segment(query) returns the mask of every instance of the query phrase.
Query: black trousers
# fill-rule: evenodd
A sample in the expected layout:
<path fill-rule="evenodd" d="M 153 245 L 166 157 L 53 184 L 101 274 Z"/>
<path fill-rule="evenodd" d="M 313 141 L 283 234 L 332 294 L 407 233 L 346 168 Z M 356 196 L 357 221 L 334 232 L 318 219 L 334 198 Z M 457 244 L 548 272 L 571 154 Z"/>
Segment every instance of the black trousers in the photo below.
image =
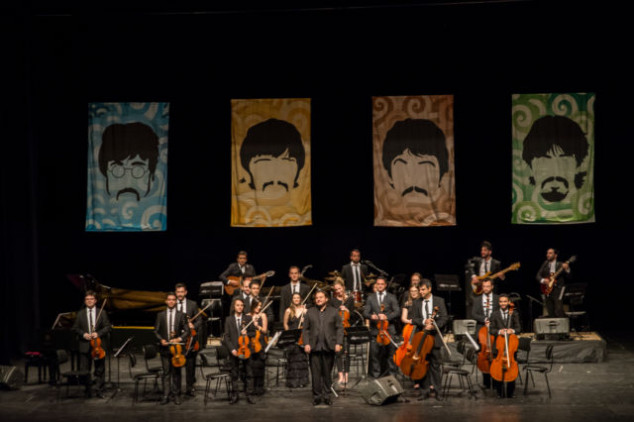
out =
<path fill-rule="evenodd" d="M 440 347 L 433 347 L 431 351 L 427 356 L 429 364 L 425 377 L 421 380 L 414 380 L 421 384 L 421 388 L 427 389 L 433 386 L 435 388 L 440 388 L 441 384 L 441 363 L 442 359 Z"/>
<path fill-rule="evenodd" d="M 545 297 L 545 303 L 549 318 L 564 318 L 566 317 L 565 313 L 563 309 L 563 305 L 562 300 L 559 299 L 561 292 L 561 288 L 557 286 L 551 293 L 551 294 Z"/>
<path fill-rule="evenodd" d="M 494 388 L 496 389 L 497 393 L 498 396 L 501 397 L 512 398 L 514 394 L 515 388 L 515 381 L 507 382 L 506 383 L 506 393 L 504 390 L 504 382 L 496 381 L 497 380 L 492 380 Z"/>
<path fill-rule="evenodd" d="M 90 351 L 87 353 L 79 353 L 79 369 L 82 370 L 90 371 L 93 363 L 94 363 L 94 378 L 97 391 L 102 390 L 105 383 L 105 359 L 93 360 Z M 90 391 L 90 387 L 91 383 L 90 377 L 86 377 L 84 383 L 86 387 L 86 392 Z"/>
<path fill-rule="evenodd" d="M 334 351 L 312 351 L 309 355 L 309 359 L 312 381 L 313 399 L 330 399 L 332 392 L 331 388 L 332 384 L 332 373 L 335 357 Z"/>
<path fill-rule="evenodd" d="M 171 362 L 172 355 L 170 354 L 161 353 L 161 359 L 163 372 L 162 379 L 164 397 L 181 395 L 181 368 L 174 367 Z"/>
<path fill-rule="evenodd" d="M 370 361 L 371 359 L 370 375 L 374 378 L 379 378 L 386 375 L 395 375 L 398 373 L 398 369 L 392 358 L 396 348 L 391 342 L 387 345 L 380 345 L 375 339 L 377 335 L 371 336 L 370 345 Z"/>
<path fill-rule="evenodd" d="M 196 363 L 198 352 L 191 351 L 186 357 L 185 373 L 186 377 L 186 391 L 188 392 L 192 390 L 196 382 L 195 372 L 196 370 Z"/>
<path fill-rule="evenodd" d="M 344 338 L 344 343 L 340 352 L 336 354 L 336 363 L 337 371 L 344 373 L 349 373 L 350 367 L 350 358 L 349 360 L 350 345 L 346 338 Z"/>
<path fill-rule="evenodd" d="M 233 355 L 230 356 L 231 368 L 231 377 L 234 390 L 232 392 L 232 396 L 238 396 L 238 381 L 242 381 L 243 385 L 242 391 L 248 396 L 252 395 L 254 390 L 253 381 L 253 376 L 251 363 L 251 359 L 241 359 Z"/>

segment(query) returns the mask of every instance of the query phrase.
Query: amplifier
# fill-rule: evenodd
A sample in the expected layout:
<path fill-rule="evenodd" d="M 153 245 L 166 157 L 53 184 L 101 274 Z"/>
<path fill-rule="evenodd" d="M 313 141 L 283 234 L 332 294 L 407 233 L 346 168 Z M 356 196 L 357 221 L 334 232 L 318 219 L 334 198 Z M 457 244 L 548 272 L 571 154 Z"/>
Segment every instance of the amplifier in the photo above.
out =
<path fill-rule="evenodd" d="M 537 340 L 560 340 L 569 338 L 569 318 L 538 318 L 534 320 L 534 330 Z"/>
<path fill-rule="evenodd" d="M 388 376 L 376 379 L 372 379 L 361 387 L 361 396 L 368 404 L 377 405 L 382 405 L 388 403 L 395 402 L 403 392 L 403 388 L 396 378 L 393 375 Z"/>
<path fill-rule="evenodd" d="M 209 282 L 200 283 L 199 294 L 200 297 L 216 298 L 221 298 L 224 292 L 224 283 L 221 281 L 213 281 Z"/>

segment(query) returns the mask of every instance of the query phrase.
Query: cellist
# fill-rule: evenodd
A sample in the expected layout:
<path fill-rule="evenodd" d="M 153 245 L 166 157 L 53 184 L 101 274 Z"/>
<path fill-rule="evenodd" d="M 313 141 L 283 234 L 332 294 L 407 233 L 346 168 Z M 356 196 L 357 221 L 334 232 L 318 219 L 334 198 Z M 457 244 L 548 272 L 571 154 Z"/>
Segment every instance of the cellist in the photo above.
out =
<path fill-rule="evenodd" d="M 369 375 L 375 378 L 379 378 L 386 375 L 396 375 L 398 370 L 392 358 L 396 348 L 392 340 L 385 345 L 379 344 L 374 338 L 378 336 L 379 330 L 377 326 L 379 322 L 388 321 L 387 335 L 393 339 L 396 333 L 394 323 L 400 318 L 401 312 L 397 299 L 393 294 L 386 291 L 387 286 L 387 282 L 384 276 L 379 276 L 374 283 L 375 288 L 375 292 L 368 295 L 364 309 L 364 317 L 370 321 L 370 333 L 371 337 L 370 346 L 370 358 L 371 366 Z"/>
<path fill-rule="evenodd" d="M 429 368 L 423 380 L 413 380 L 415 384 L 421 384 L 421 390 L 428 390 L 426 394 L 425 398 L 433 398 L 440 399 L 437 392 L 436 387 L 439 387 L 441 382 L 441 363 L 442 359 L 441 354 L 442 341 L 440 337 L 437 333 L 436 326 L 441 330 L 445 327 L 448 317 L 444 299 L 440 297 L 432 295 L 432 282 L 428 279 L 423 279 L 419 286 L 420 298 L 415 301 L 412 307 L 412 313 L 411 318 L 412 322 L 417 328 L 417 332 L 424 330 L 435 337 L 434 342 L 434 346 L 427 357 L 429 364 Z M 436 327 L 433 323 L 431 316 L 435 307 L 439 308 L 435 319 Z"/>
<path fill-rule="evenodd" d="M 348 295 L 345 290 L 345 281 L 341 278 L 337 278 L 333 284 L 333 297 L 329 302 L 329 304 L 337 309 L 344 325 L 344 329 L 346 328 L 346 324 L 344 320 L 346 315 L 348 318 L 347 325 L 350 326 L 350 314 L 354 309 L 354 298 L 352 295 Z M 337 367 L 338 375 L 338 382 L 339 386 L 343 387 L 347 384 L 350 366 L 349 355 L 350 346 L 347 339 L 344 335 L 344 339 L 341 351 L 336 354 L 335 362 Z"/>
<path fill-rule="evenodd" d="M 491 315 L 499 310 L 499 296 L 493 292 L 494 286 L 494 282 L 491 280 L 483 280 L 481 285 L 482 287 L 482 295 L 474 299 L 471 315 L 472 319 L 476 320 L 476 334 L 478 334 L 483 327 L 488 326 Z M 489 373 L 483 373 L 483 387 L 487 389 L 491 387 L 491 378 Z M 480 344 L 481 350 L 485 349 L 486 345 Z"/>
<path fill-rule="evenodd" d="M 233 389 L 231 393 L 230 404 L 238 403 L 239 397 L 237 386 L 239 380 L 242 379 L 243 383 L 243 392 L 245 393 L 248 403 L 254 404 L 255 402 L 251 395 L 253 388 L 253 381 L 252 370 L 249 359 L 240 359 L 240 352 L 241 338 L 253 339 L 256 328 L 254 324 L 249 324 L 251 321 L 251 316 L 243 312 L 245 307 L 243 300 L 239 298 L 235 298 L 232 302 L 230 312 L 230 316 L 225 319 L 224 338 L 224 345 L 230 353 L 229 359 L 231 364 L 231 376 Z M 248 324 L 249 328 L 245 328 Z"/>
<path fill-rule="evenodd" d="M 95 291 L 89 290 L 85 292 L 84 299 L 85 308 L 78 311 L 73 327 L 73 331 L 79 336 L 79 366 L 80 370 L 90 371 L 91 364 L 94 360 L 94 376 L 97 389 L 96 394 L 99 398 L 103 398 L 103 394 L 102 390 L 105 382 L 105 359 L 93 359 L 91 352 L 91 340 L 97 340 L 102 338 L 108 334 L 111 330 L 111 325 L 106 313 L 96 307 L 97 300 Z M 84 380 L 85 384 L 85 394 L 87 398 L 92 397 L 90 376 Z"/>
<path fill-rule="evenodd" d="M 521 324 L 518 312 L 509 313 L 510 305 L 509 295 L 504 294 L 499 295 L 499 310 L 491 314 L 489 329 L 492 336 L 504 336 L 505 331 L 508 334 L 519 334 L 521 330 Z M 498 398 L 504 397 L 511 398 L 513 397 L 515 386 L 515 381 L 502 382 L 493 380 L 493 384 L 496 389 Z M 504 384 L 506 384 L 506 394 L 504 394 Z M 494 355 L 497 355 L 498 351 L 494 349 Z M 495 349 L 495 340 L 492 347 Z"/>
<path fill-rule="evenodd" d="M 158 313 L 155 324 L 155 334 L 159 342 L 163 377 L 163 398 L 161 402 L 162 405 L 168 404 L 171 397 L 176 405 L 180 405 L 181 368 L 172 366 L 172 354 L 170 350 L 170 345 L 184 345 L 189 335 L 189 330 L 185 315 L 177 310 L 176 305 L 176 294 L 172 292 L 167 293 L 165 302 L 167 306 L 165 310 Z"/>
<path fill-rule="evenodd" d="M 177 299 L 176 309 L 185 314 L 190 332 L 200 332 L 202 325 L 203 318 L 198 318 L 192 322 L 189 320 L 192 318 L 198 313 L 198 307 L 196 302 L 187 298 L 187 288 L 185 283 L 177 283 L 175 286 L 175 292 Z M 191 397 L 195 397 L 195 390 L 194 386 L 196 381 L 195 375 L 196 363 L 198 352 L 191 348 L 186 355 L 186 364 L 185 368 L 186 380 L 186 390 L 185 394 Z M 196 341 L 196 338 L 192 338 L 191 341 Z"/>

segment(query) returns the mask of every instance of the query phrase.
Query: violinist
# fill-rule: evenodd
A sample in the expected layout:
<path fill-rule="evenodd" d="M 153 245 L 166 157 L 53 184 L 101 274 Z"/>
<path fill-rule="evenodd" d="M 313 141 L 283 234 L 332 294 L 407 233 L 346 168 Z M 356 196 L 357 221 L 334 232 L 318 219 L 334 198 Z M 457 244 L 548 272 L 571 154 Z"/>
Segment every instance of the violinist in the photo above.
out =
<path fill-rule="evenodd" d="M 264 386 L 265 366 L 266 356 L 264 352 L 267 345 L 265 338 L 268 334 L 268 316 L 266 312 L 270 307 L 263 312 L 262 311 L 263 304 L 259 299 L 252 298 L 250 315 L 253 321 L 252 325 L 255 327 L 255 334 L 253 338 L 251 355 L 250 360 L 251 371 L 253 379 L 253 395 L 260 395 L 264 394 Z"/>
<path fill-rule="evenodd" d="M 175 293 L 177 298 L 177 302 L 176 306 L 178 311 L 182 312 L 186 317 L 190 333 L 195 332 L 199 333 L 202 326 L 202 318 L 197 318 L 193 323 L 189 320 L 198 313 L 198 307 L 195 301 L 187 299 L 187 288 L 185 283 L 177 283 L 175 286 Z M 195 390 L 194 386 L 196 382 L 195 374 L 197 354 L 199 353 L 191 348 L 187 351 L 186 358 L 185 372 L 186 376 L 186 390 L 185 394 L 191 397 L 195 397 Z M 194 341 L 197 339 L 193 338 L 190 340 Z"/>
<path fill-rule="evenodd" d="M 439 400 L 438 394 L 436 388 L 440 386 L 441 378 L 441 363 L 442 359 L 441 354 L 442 341 L 440 337 L 437 333 L 436 326 L 441 330 L 444 328 L 448 320 L 448 316 L 445 304 L 444 299 L 432 294 L 432 285 L 431 281 L 427 279 L 423 279 L 419 285 L 420 298 L 415 300 L 412 308 L 411 321 L 417 327 L 417 331 L 424 330 L 435 337 L 433 347 L 427 358 L 429 362 L 429 367 L 425 376 L 422 380 L 413 380 L 415 384 L 419 383 L 427 390 L 426 398 L 435 398 Z M 431 318 L 433 311 L 437 307 L 438 309 L 434 325 Z"/>
<path fill-rule="evenodd" d="M 250 288 L 251 301 L 256 300 L 262 303 L 262 307 L 266 306 L 265 298 L 260 295 L 261 290 L 262 282 L 258 279 L 251 281 Z M 269 326 L 271 325 L 274 320 L 274 316 L 272 306 L 268 306 L 264 311 L 267 317 L 267 321 Z"/>
<path fill-rule="evenodd" d="M 491 315 L 499 310 L 499 296 L 493 292 L 494 283 L 493 280 L 482 280 L 482 295 L 474 299 L 471 315 L 472 319 L 476 320 L 476 333 L 479 333 L 482 328 L 489 325 L 489 322 Z M 491 378 L 489 373 L 483 372 L 483 388 L 491 388 Z M 480 344 L 481 350 L 487 345 Z"/>
<path fill-rule="evenodd" d="M 332 405 L 331 396 L 331 387 L 332 383 L 331 376 L 334 363 L 335 354 L 341 352 L 344 335 L 342 321 L 336 309 L 328 304 L 327 295 L 319 289 L 315 294 L 315 306 L 309 309 L 306 314 L 303 332 L 304 344 L 304 350 L 309 356 L 312 379 L 313 405 L 319 405 L 323 399 L 325 405 Z"/>
<path fill-rule="evenodd" d="M 300 388 L 307 385 L 309 377 L 308 360 L 306 355 L 300 346 L 296 343 L 292 343 L 285 348 L 284 353 L 287 360 L 286 385 L 289 388 Z M 307 309 L 302 303 L 302 296 L 298 293 L 294 293 L 292 297 L 290 306 L 284 312 L 283 322 L 285 330 L 296 330 L 303 327 Z"/>
<path fill-rule="evenodd" d="M 291 266 L 289 269 L 289 283 L 283 286 L 280 291 L 280 305 L 279 309 L 280 315 L 280 320 L 284 320 L 284 314 L 292 302 L 292 296 L 296 293 L 300 293 L 302 300 L 310 293 L 310 287 L 302 281 L 299 267 L 295 266 Z M 311 298 L 307 298 L 307 304 L 311 304 Z"/>
<path fill-rule="evenodd" d="M 155 324 L 155 334 L 159 342 L 161 359 L 163 372 L 163 398 L 161 402 L 162 405 L 168 404 L 171 397 L 176 405 L 180 405 L 181 371 L 181 367 L 176 367 L 172 364 L 173 350 L 178 350 L 176 346 L 181 346 L 181 351 L 185 344 L 189 334 L 189 329 L 185 315 L 176 308 L 177 297 L 174 292 L 167 293 L 165 302 L 167 306 L 165 310 L 158 313 Z"/>
<path fill-rule="evenodd" d="M 382 333 L 388 338 L 387 344 L 380 344 L 372 338 L 370 342 L 370 351 L 371 371 L 370 375 L 375 378 L 379 378 L 386 375 L 396 375 L 398 370 L 392 358 L 396 348 L 393 339 L 396 333 L 394 324 L 401 315 L 401 311 L 397 299 L 393 294 L 386 291 L 387 286 L 387 282 L 384 276 L 379 276 L 374 284 L 376 291 L 368 296 L 364 309 L 364 317 L 370 321 L 370 331 L 371 337 L 378 337 L 380 333 L 379 324 L 385 324 L 387 321 L 387 330 L 380 331 L 387 331 L 387 334 Z"/>
<path fill-rule="evenodd" d="M 489 327 L 491 335 L 504 337 L 504 333 L 511 334 L 519 334 L 521 330 L 521 324 L 518 312 L 509 313 L 510 307 L 509 295 L 503 294 L 499 295 L 499 310 L 492 313 Z M 502 382 L 493 380 L 493 384 L 496 389 L 498 398 L 505 397 L 512 398 L 515 390 L 515 381 Z M 494 350 L 494 355 L 497 355 L 498 351 Z M 506 384 L 506 393 L 504 390 L 504 384 Z M 493 342 L 494 349 L 496 342 Z"/>
<path fill-rule="evenodd" d="M 334 294 L 332 300 L 330 300 L 330 305 L 337 309 L 342 320 L 344 328 L 350 325 L 350 315 L 354 308 L 354 297 L 346 293 L 345 287 L 345 283 L 342 278 L 337 278 L 333 285 Z M 338 385 L 343 386 L 347 385 L 350 366 L 349 358 L 349 344 L 345 335 L 341 352 L 337 353 L 335 361 L 338 373 Z"/>
<path fill-rule="evenodd" d="M 77 315 L 73 326 L 73 330 L 79 338 L 79 366 L 80 370 L 90 371 L 91 364 L 94 360 L 94 373 L 97 397 L 103 398 L 103 388 L 105 381 L 105 359 L 93 359 L 91 340 L 94 345 L 96 340 L 100 340 L 108 334 L 111 330 L 111 325 L 105 311 L 102 311 L 96 307 L 97 300 L 95 291 L 87 290 L 84 296 L 84 301 L 85 307 L 77 312 Z M 84 380 L 85 384 L 85 394 L 87 398 L 92 397 L 90 376 Z"/>
<path fill-rule="evenodd" d="M 254 336 L 255 330 L 255 326 L 251 323 L 251 316 L 243 313 L 245 304 L 241 298 L 235 298 L 232 302 L 230 311 L 231 315 L 225 319 L 224 338 L 224 345 L 230 353 L 232 388 L 230 403 L 233 404 L 238 403 L 239 397 L 237 386 L 239 380 L 242 380 L 243 386 L 243 391 L 249 404 L 254 404 L 255 402 L 251 395 L 253 390 L 252 385 L 253 377 L 250 362 L 250 358 L 241 359 L 240 349 L 244 346 L 249 348 L 248 344 Z M 244 329 L 248 324 L 248 328 Z"/>

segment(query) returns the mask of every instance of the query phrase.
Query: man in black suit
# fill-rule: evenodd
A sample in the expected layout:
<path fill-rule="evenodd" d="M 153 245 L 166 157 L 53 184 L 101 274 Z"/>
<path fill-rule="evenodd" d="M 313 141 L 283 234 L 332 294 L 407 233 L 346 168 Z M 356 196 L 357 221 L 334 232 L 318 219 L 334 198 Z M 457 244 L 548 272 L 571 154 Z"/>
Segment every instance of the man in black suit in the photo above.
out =
<path fill-rule="evenodd" d="M 231 315 L 225 319 L 224 338 L 224 345 L 230 353 L 229 359 L 231 364 L 232 389 L 230 403 L 233 404 L 238 403 L 239 397 L 237 386 L 239 380 L 241 379 L 243 383 L 243 390 L 250 405 L 256 403 L 252 397 L 253 387 L 253 378 L 249 358 L 239 354 L 240 345 L 239 338 L 242 335 L 247 335 L 249 340 L 253 339 L 255 332 L 255 324 L 250 324 L 251 316 L 244 313 L 244 304 L 243 300 L 239 298 L 235 298 L 232 303 L 231 308 Z M 248 324 L 248 328 L 244 329 Z"/>
<path fill-rule="evenodd" d="M 489 331 L 497 340 L 497 336 L 504 336 L 505 331 L 507 335 L 513 334 L 518 335 L 521 330 L 521 324 L 519 316 L 519 312 L 510 312 L 510 303 L 509 296 L 502 293 L 499 297 L 499 310 L 493 313 L 490 319 Z M 512 398 L 515 390 L 515 380 L 505 382 L 493 380 L 493 384 L 497 392 L 498 398 L 506 397 L 507 398 Z M 495 347 L 495 342 L 493 342 L 493 353 L 495 357 L 498 352 Z M 503 390 L 506 383 L 506 391 Z"/>
<path fill-rule="evenodd" d="M 167 309 L 158 313 L 155 324 L 155 334 L 159 342 L 161 359 L 163 371 L 163 398 L 160 404 L 168 404 L 171 396 L 175 404 L 180 405 L 181 369 L 173 366 L 171 361 L 172 355 L 169 346 L 173 344 L 181 344 L 183 349 L 189 334 L 189 329 L 185 314 L 176 310 L 176 303 L 177 299 L 175 293 L 171 292 L 166 295 L 166 301 Z"/>
<path fill-rule="evenodd" d="M 198 307 L 196 302 L 187 298 L 187 288 L 185 283 L 177 283 L 175 286 L 175 292 L 177 300 L 176 308 L 185 315 L 189 330 L 199 333 L 202 327 L 202 318 L 198 317 L 193 323 L 189 320 L 192 318 L 198 313 Z M 191 397 L 195 397 L 195 389 L 196 377 L 195 379 L 196 361 L 198 353 L 191 348 L 187 351 L 186 358 L 186 365 L 185 369 L 186 379 L 186 392 L 185 394 Z M 192 346 L 197 339 L 192 338 Z"/>
<path fill-rule="evenodd" d="M 432 294 L 432 286 L 431 281 L 427 279 L 423 279 L 420 284 L 419 289 L 421 297 L 415 301 L 412 307 L 412 322 L 416 327 L 417 331 L 423 329 L 435 337 L 433 349 L 428 356 L 429 365 L 427 373 L 423 380 L 413 380 L 428 389 L 427 396 L 439 399 L 436 388 L 441 382 L 441 364 L 442 358 L 440 349 L 444 346 L 440 337 L 442 333 L 437 333 L 436 325 L 441 331 L 448 322 L 448 316 L 445 304 L 444 299 Z M 436 307 L 437 308 L 436 317 L 431 319 Z M 436 327 L 432 322 L 435 321 Z"/>
<path fill-rule="evenodd" d="M 350 263 L 343 266 L 341 272 L 343 278 L 346 286 L 346 290 L 353 292 L 354 291 L 363 291 L 364 281 L 365 277 L 369 274 L 368 265 L 360 263 L 361 257 L 361 252 L 357 249 L 353 249 L 350 254 Z"/>
<path fill-rule="evenodd" d="M 501 270 L 501 263 L 499 260 L 492 258 L 492 244 L 486 240 L 481 243 L 480 256 L 469 259 L 465 267 L 467 283 L 466 290 L 466 314 L 471 315 L 473 305 L 479 296 L 479 294 L 475 294 L 473 289 L 474 283 L 479 283 L 478 277 L 483 276 L 486 274 L 494 274 Z M 502 274 L 499 278 L 504 281 L 505 276 Z"/>
<path fill-rule="evenodd" d="M 312 303 L 310 298 L 305 299 L 311 290 L 306 283 L 301 282 L 301 279 L 299 267 L 295 266 L 290 266 L 289 273 L 290 282 L 282 287 L 280 293 L 279 320 L 284 321 L 284 311 L 290 306 L 293 294 L 299 292 L 303 300 L 306 299 L 306 306 Z"/>
<path fill-rule="evenodd" d="M 239 251 L 235 262 L 231 263 L 224 272 L 220 274 L 219 278 L 223 281 L 225 285 L 230 284 L 228 277 L 239 277 L 250 276 L 252 277 L 256 275 L 253 265 L 247 263 L 247 251 Z M 235 287 L 239 287 L 237 283 L 230 283 Z"/>
<path fill-rule="evenodd" d="M 258 280 L 253 280 L 250 285 L 250 297 L 251 301 L 256 300 L 261 303 L 262 303 L 262 307 L 266 306 L 265 297 L 260 296 L 261 286 L 262 282 Z M 269 326 L 269 328 L 274 320 L 273 310 L 272 309 L 272 305 L 270 305 L 264 311 L 267 317 L 267 321 Z M 269 301 L 273 300 L 269 298 Z"/>
<path fill-rule="evenodd" d="M 471 315 L 472 319 L 476 320 L 476 337 L 482 327 L 487 325 L 493 313 L 499 310 L 499 296 L 493 292 L 493 287 L 494 285 L 492 280 L 483 280 L 482 285 L 483 293 L 475 299 L 473 306 Z M 490 373 L 483 373 L 483 386 L 490 389 L 491 383 Z"/>
<path fill-rule="evenodd" d="M 549 317 L 553 318 L 565 318 L 566 315 L 563 309 L 562 294 L 562 289 L 565 284 L 566 279 L 570 278 L 570 265 L 566 262 L 558 261 L 558 250 L 551 248 L 547 250 L 546 260 L 541 266 L 537 273 L 536 280 L 543 286 L 549 285 L 550 275 L 562 270 L 557 279 L 550 294 L 545 296 L 544 301 Z"/>
<path fill-rule="evenodd" d="M 240 289 L 236 290 L 233 295 L 232 301 L 238 298 L 243 300 L 244 306 L 244 313 L 246 314 L 250 312 L 251 304 L 251 290 L 252 276 L 244 276 L 240 283 Z"/>
<path fill-rule="evenodd" d="M 369 295 L 367 298 L 364 309 L 364 318 L 370 321 L 370 333 L 371 337 L 370 346 L 370 354 L 371 366 L 370 375 L 376 379 L 387 374 L 396 375 L 398 370 L 392 358 L 395 351 L 395 346 L 392 341 L 385 345 L 379 344 L 375 339 L 379 332 L 377 325 L 379 322 L 388 321 L 389 325 L 387 330 L 389 337 L 394 338 L 396 331 L 394 325 L 399 319 L 401 315 L 401 311 L 397 299 L 393 294 L 386 291 L 387 282 L 384 276 L 380 276 L 376 279 L 375 286 L 376 292 Z"/>
<path fill-rule="evenodd" d="M 328 405 L 332 405 L 331 396 L 332 380 L 331 375 L 333 370 L 335 355 L 340 352 L 344 338 L 343 324 L 337 310 L 333 307 L 328 306 L 328 300 L 325 293 L 319 289 L 315 295 L 315 306 L 309 309 L 306 314 L 303 332 L 304 350 L 309 356 L 312 379 L 313 405 L 319 405 L 322 400 Z"/>
<path fill-rule="evenodd" d="M 94 373 L 96 388 L 96 393 L 98 397 L 103 398 L 103 388 L 105 381 L 105 359 L 93 359 L 91 353 L 92 349 L 90 344 L 91 340 L 103 339 L 111 330 L 111 325 L 106 313 L 96 308 L 97 299 L 94 291 L 88 290 L 85 294 L 84 299 L 85 307 L 78 311 L 74 322 L 73 329 L 79 340 L 79 356 L 80 360 L 79 365 L 80 370 L 90 371 L 91 366 L 91 362 L 94 362 Z M 87 397 L 92 397 L 90 376 L 84 380 L 86 389 L 85 393 Z M 102 349 L 106 345 L 102 343 Z"/>

